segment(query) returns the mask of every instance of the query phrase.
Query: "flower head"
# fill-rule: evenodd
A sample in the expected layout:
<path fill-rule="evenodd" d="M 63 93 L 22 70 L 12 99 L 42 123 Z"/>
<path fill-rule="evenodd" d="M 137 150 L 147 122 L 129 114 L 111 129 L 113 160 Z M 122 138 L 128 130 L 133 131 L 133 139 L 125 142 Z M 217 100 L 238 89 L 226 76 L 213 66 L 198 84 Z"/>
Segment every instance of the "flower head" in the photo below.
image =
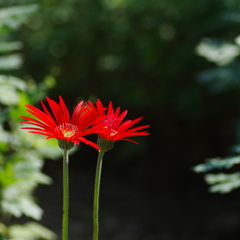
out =
<path fill-rule="evenodd" d="M 99 99 L 96 103 L 97 109 L 101 112 L 100 116 L 107 116 L 107 118 L 100 119 L 98 123 L 103 124 L 103 130 L 106 130 L 102 132 L 98 132 L 99 138 L 98 144 L 102 150 L 102 148 L 108 149 L 108 150 L 112 148 L 115 141 L 121 140 L 125 140 L 133 142 L 138 144 L 138 143 L 127 138 L 131 137 L 144 135 L 148 135 L 150 134 L 146 131 L 138 131 L 140 130 L 149 127 L 149 125 L 140 126 L 131 128 L 134 125 L 142 119 L 144 117 L 140 117 L 134 120 L 129 120 L 123 121 L 123 120 L 126 115 L 128 111 L 126 110 L 121 113 L 120 114 L 120 109 L 119 107 L 114 111 L 112 104 L 112 102 L 110 102 L 106 114 L 104 113 L 103 106 L 100 100 Z"/>
<path fill-rule="evenodd" d="M 41 101 L 43 111 L 29 104 L 26 105 L 28 112 L 36 118 L 34 118 L 23 116 L 20 117 L 28 121 L 21 121 L 21 123 L 25 123 L 33 125 L 35 127 L 25 127 L 21 129 L 31 130 L 28 132 L 47 136 L 46 139 L 55 138 L 57 139 L 61 148 L 66 148 L 70 149 L 76 144 L 83 142 L 89 144 L 99 150 L 99 148 L 96 144 L 90 141 L 83 137 L 89 134 L 94 133 L 98 133 L 99 131 L 103 131 L 101 125 L 97 125 L 93 126 L 96 121 L 99 121 L 99 114 L 105 110 L 94 109 L 91 107 L 92 103 L 90 101 L 86 103 L 80 101 L 75 108 L 71 117 L 62 97 L 59 97 L 59 104 L 54 101 L 48 97 L 45 97 L 48 103 L 53 114 L 50 113 L 43 102 Z"/>

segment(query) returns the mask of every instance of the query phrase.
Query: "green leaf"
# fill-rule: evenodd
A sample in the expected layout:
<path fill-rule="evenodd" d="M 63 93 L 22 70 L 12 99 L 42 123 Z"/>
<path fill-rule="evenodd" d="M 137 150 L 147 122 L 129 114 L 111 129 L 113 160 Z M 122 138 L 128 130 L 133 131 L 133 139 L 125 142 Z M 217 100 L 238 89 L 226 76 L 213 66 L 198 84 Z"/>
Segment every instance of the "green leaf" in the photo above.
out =
<path fill-rule="evenodd" d="M 16 41 L 12 42 L 1 42 L 0 45 L 0 53 L 4 53 L 7 52 L 21 49 L 23 45 L 22 44 L 20 41 Z"/>
<path fill-rule="evenodd" d="M 3 7 L 0 11 L 0 33 L 4 33 L 12 29 L 13 30 L 15 30 L 19 28 L 22 24 L 26 22 L 27 17 L 38 9 L 38 5 L 36 4 L 29 4 L 31 5 L 16 6 L 4 8 Z"/>
<path fill-rule="evenodd" d="M 222 159 L 215 158 L 207 160 L 207 162 L 202 164 L 196 165 L 198 166 L 193 167 L 193 170 L 198 173 L 201 173 L 209 171 L 215 169 L 228 169 L 237 164 L 240 164 L 240 157 L 228 157 L 230 158 Z"/>
<path fill-rule="evenodd" d="M 19 78 L 9 75 L 4 75 L 0 74 L 0 84 L 3 85 L 9 85 L 19 90 L 25 91 L 27 89 L 27 85 L 25 81 L 24 81 Z"/>
<path fill-rule="evenodd" d="M 48 240 L 55 240 L 57 237 L 55 233 L 41 225 L 35 222 L 29 222 L 23 225 L 13 225 L 9 227 L 9 232 L 10 240 L 35 240 L 39 239 Z"/>
<path fill-rule="evenodd" d="M 207 174 L 205 177 L 205 181 L 210 185 L 212 185 L 209 190 L 211 192 L 228 193 L 235 189 L 240 187 L 240 172 L 235 172 L 237 173 L 227 174 L 223 173 L 213 174 Z"/>
<path fill-rule="evenodd" d="M 14 177 L 13 164 L 10 163 L 12 162 L 8 162 L 4 167 L 2 166 L 0 166 L 0 172 L 1 186 L 4 187 L 4 188 L 13 184 L 16 182 L 16 178 Z"/>
<path fill-rule="evenodd" d="M 54 159 L 58 158 L 62 155 L 62 151 L 60 149 L 56 140 L 57 139 L 50 139 L 46 140 L 45 136 L 34 134 L 30 134 L 25 130 L 20 129 L 18 125 L 18 129 L 16 131 L 17 136 L 15 136 L 16 139 L 14 143 L 14 145 L 16 141 L 16 147 L 24 147 L 29 146 L 27 147 L 35 149 L 35 154 L 38 154 L 47 158 Z M 24 126 L 26 125 L 22 125 L 22 127 Z"/>
<path fill-rule="evenodd" d="M 4 105 L 16 105 L 18 103 L 19 99 L 18 93 L 15 88 L 12 87 L 8 85 L 0 85 L 0 103 L 2 103 Z"/>
<path fill-rule="evenodd" d="M 51 183 L 51 179 L 47 176 L 41 172 L 43 161 L 38 153 L 34 151 L 20 151 L 11 156 L 8 161 L 8 164 L 12 163 L 11 170 L 10 168 L 13 180 L 11 184 L 3 188 L 3 197 L 2 204 L 4 213 L 9 213 L 17 217 L 24 215 L 31 217 L 37 220 L 41 219 L 42 214 L 42 210 L 34 201 L 32 196 L 32 192 L 38 184 L 47 184 Z M 7 168 L 4 170 L 7 171 Z"/>
<path fill-rule="evenodd" d="M 2 125 L 0 125 L 0 141 L 1 143 L 5 143 L 8 144 L 10 140 L 10 135 L 12 135 L 8 132 L 4 130 Z"/>
<path fill-rule="evenodd" d="M 5 234 L 6 236 L 7 232 L 8 229 L 6 225 L 2 223 L 0 223 L 0 240 L 5 239 L 4 236 Z"/>
<path fill-rule="evenodd" d="M 40 220 L 42 216 L 43 212 L 41 208 L 29 197 L 23 195 L 19 195 L 17 191 L 15 186 L 13 186 L 6 188 L 4 194 L 4 198 L 2 201 L 3 212 L 12 214 L 12 215 L 16 217 L 20 217 L 23 215 L 30 217 L 36 220 Z"/>
<path fill-rule="evenodd" d="M 0 57 L 0 70 L 12 70 L 19 69 L 21 67 L 22 63 L 22 58 L 20 54 L 13 54 L 9 55 Z"/>

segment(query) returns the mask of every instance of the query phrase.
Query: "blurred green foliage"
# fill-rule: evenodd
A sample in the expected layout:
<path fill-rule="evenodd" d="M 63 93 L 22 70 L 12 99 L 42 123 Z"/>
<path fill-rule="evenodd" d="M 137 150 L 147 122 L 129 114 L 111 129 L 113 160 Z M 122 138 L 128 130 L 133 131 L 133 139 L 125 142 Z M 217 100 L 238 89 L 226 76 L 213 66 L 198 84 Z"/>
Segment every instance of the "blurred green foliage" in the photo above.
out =
<path fill-rule="evenodd" d="M 26 65 L 25 73 L 31 74 L 35 79 L 40 80 L 48 72 L 55 76 L 58 82 L 57 89 L 69 97 L 73 95 L 83 97 L 94 95 L 101 98 L 113 100 L 129 108 L 154 108 L 159 107 L 166 108 L 170 104 L 176 105 L 182 113 L 191 116 L 201 114 L 201 98 L 203 94 L 193 81 L 196 69 L 198 69 L 199 59 L 195 56 L 194 49 L 202 35 L 207 35 L 214 31 L 217 23 L 221 20 L 220 16 L 214 20 L 212 16 L 212 1 L 177 1 L 113 0 L 82 1 L 73 0 L 69 1 L 42 1 L 38 13 L 34 14 L 24 30 L 19 33 L 21 38 L 25 45 Z M 193 99 L 186 106 L 182 106 L 186 102 L 180 101 L 183 95 L 188 99 Z M 190 88 L 186 91 L 182 86 L 187 82 Z M 194 103 L 198 104 L 200 108 L 194 110 Z M 191 94 L 192 90 L 198 94 Z M 208 20 L 211 24 L 205 25 Z M 196 61 L 190 61 L 193 57 Z"/>
<path fill-rule="evenodd" d="M 209 173 L 204 176 L 205 180 L 210 186 L 209 190 L 212 192 L 224 193 L 228 193 L 235 189 L 240 187 L 240 172 L 230 173 L 226 173 L 220 172 L 222 173 L 213 173 L 209 174 Z M 226 159 L 209 159 L 204 163 L 198 165 L 193 168 L 193 170 L 197 173 L 204 173 L 208 172 L 212 170 L 222 170 L 229 169 L 238 164 L 240 164 L 240 157 L 236 156 L 238 157 L 230 157 Z"/>
<path fill-rule="evenodd" d="M 202 40 L 197 47 L 197 53 L 201 56 L 205 57 L 208 61 L 216 63 L 213 67 L 203 71 L 198 75 L 198 80 L 202 83 L 206 84 L 211 92 L 215 92 L 216 93 L 229 90 L 235 88 L 239 88 L 239 78 L 238 78 L 240 71 L 239 67 L 240 43 L 240 34 L 231 42 L 226 42 L 225 40 L 205 39 Z"/>
<path fill-rule="evenodd" d="M 154 117 L 156 109 L 161 113 L 162 122 L 167 118 L 176 118 L 180 121 L 192 122 L 205 117 L 213 112 L 214 106 L 206 102 L 213 99 L 206 91 L 207 83 L 211 88 L 218 87 L 220 80 L 206 80 L 214 74 L 219 78 L 224 78 L 223 72 L 229 77 L 236 79 L 237 71 L 233 76 L 221 67 L 215 74 L 213 63 L 208 63 L 196 54 L 197 47 L 205 39 L 219 38 L 222 42 L 229 37 L 236 38 L 238 29 L 238 20 L 230 17 L 235 11 L 232 5 L 238 6 L 237 2 L 217 0 L 205 1 L 199 0 L 195 1 L 187 0 L 183 1 L 110 0 L 87 1 L 83 0 L 59 1 L 54 0 L 50 1 L 41 1 L 38 11 L 18 34 L 19 38 L 25 43 L 23 51 L 26 60 L 21 72 L 22 75 L 27 74 L 39 81 L 49 73 L 57 79 L 57 87 L 50 93 L 54 99 L 61 93 L 70 102 L 75 102 L 75 98 L 101 98 L 106 104 L 110 100 L 138 114 L 144 112 L 157 123 Z M 231 92 L 229 100 L 229 104 L 235 101 L 236 92 Z M 221 115 L 223 108 L 228 107 L 226 103 L 221 109 L 214 109 L 217 115 Z M 214 100 L 214 105 L 221 105 L 221 100 L 217 96 Z M 230 42 L 233 50 L 237 48 L 236 44 Z M 235 83 L 232 90 L 238 88 Z"/>
<path fill-rule="evenodd" d="M 0 9 L 0 37 L 1 41 L 0 48 L 0 69 L 2 73 L 0 76 L 0 239 L 19 240 L 54 239 L 56 237 L 54 233 L 36 222 L 29 222 L 23 225 L 16 224 L 12 224 L 10 220 L 14 217 L 18 218 L 24 215 L 35 220 L 40 220 L 44 211 L 39 207 L 34 198 L 33 193 L 34 189 L 40 184 L 50 184 L 52 179 L 41 172 L 45 158 L 53 159 L 57 157 L 61 154 L 56 142 L 52 141 L 46 142 L 44 138 L 29 134 L 19 128 L 23 126 L 19 124 L 20 116 L 26 115 L 25 104 L 34 104 L 45 96 L 48 89 L 53 86 L 54 80 L 50 76 L 46 77 L 45 81 L 39 84 L 30 79 L 26 82 L 12 75 L 7 75 L 7 70 L 19 69 L 23 60 L 19 52 L 23 46 L 21 42 L 14 39 L 12 33 L 18 29 L 22 24 L 26 22 L 27 18 L 37 10 L 37 5 L 21 5 L 23 6 L 6 7 Z"/>
<path fill-rule="evenodd" d="M 239 99 L 239 95 L 240 79 L 239 81 L 240 70 L 239 66 L 240 62 L 240 36 L 238 31 L 234 27 L 239 26 L 240 16 L 240 5 L 238 1 L 226 1 L 226 9 L 222 13 L 222 17 L 231 23 L 232 28 L 228 33 L 228 35 L 216 38 L 203 38 L 196 48 L 197 54 L 205 58 L 210 62 L 215 64 L 205 70 L 201 71 L 198 75 L 199 82 L 207 86 L 210 93 L 217 95 L 224 93 L 227 93 L 228 98 L 232 94 L 237 94 L 237 98 Z M 228 193 L 235 189 L 240 187 L 240 175 L 238 170 L 237 172 L 225 171 L 240 163 L 239 151 L 240 147 L 240 137 L 239 132 L 240 126 L 239 115 L 231 122 L 233 123 L 235 132 L 235 140 L 236 144 L 232 147 L 232 151 L 237 156 L 233 156 L 226 158 L 217 158 L 207 159 L 207 161 L 194 167 L 193 170 L 198 173 L 205 173 L 211 171 L 224 171 L 220 173 L 211 173 L 205 174 L 205 180 L 210 186 L 209 190 L 212 192 L 224 193 Z"/>
<path fill-rule="evenodd" d="M 17 73 L 23 76 L 30 75 L 39 82 L 49 73 L 58 81 L 55 89 L 49 93 L 54 99 L 60 94 L 66 99 L 67 103 L 75 103 L 76 98 L 82 99 L 89 98 L 94 101 L 98 97 L 106 104 L 111 100 L 118 106 L 129 110 L 129 118 L 143 115 L 148 117 L 143 119 L 154 127 L 154 132 L 145 143 L 146 149 L 152 148 L 150 159 L 151 163 L 159 165 L 155 169 L 162 169 L 161 162 L 155 160 L 159 149 L 162 149 L 162 158 L 176 159 L 181 158 L 177 165 L 175 160 L 168 161 L 169 167 L 180 167 L 180 161 L 187 161 L 191 164 L 193 155 L 198 162 L 211 147 L 215 151 L 230 142 L 226 127 L 236 116 L 237 107 L 240 103 L 238 79 L 239 68 L 237 62 L 239 51 L 238 41 L 239 29 L 239 2 L 232 0 L 211 0 L 207 1 L 145 0 L 77 0 L 63 1 L 40 1 L 38 10 L 20 31 L 16 33 L 25 46 L 21 52 L 25 57 L 24 67 Z M 211 137 L 206 136 L 216 134 L 213 142 Z M 118 156 L 130 158 L 119 152 Z M 137 153 L 137 147 L 133 156 L 140 157 Z M 196 136 L 194 141 L 187 139 Z M 142 159 L 142 167 L 146 163 Z M 138 160 L 137 168 L 141 165 Z M 204 57 L 212 61 L 206 61 Z"/>
<path fill-rule="evenodd" d="M 240 3 L 236 0 L 212 0 L 206 1 L 198 0 L 194 1 L 190 0 L 179 1 L 175 0 L 80 0 L 61 1 L 53 0 L 39 1 L 38 11 L 33 14 L 20 31 L 16 31 L 14 35 L 25 44 L 23 48 L 17 52 L 25 56 L 24 66 L 16 72 L 16 76 L 23 76 L 27 79 L 33 77 L 39 84 L 47 75 L 50 83 L 52 78 L 57 79 L 57 86 L 50 93 L 54 99 L 60 94 L 64 96 L 67 102 L 75 102 L 75 98 L 101 98 L 106 105 L 111 99 L 116 107 L 120 105 L 129 110 L 129 118 L 141 115 L 147 116 L 147 121 L 154 130 L 148 141 L 143 139 L 144 151 L 151 149 L 145 157 L 130 148 L 116 154 L 122 160 L 124 154 L 132 153 L 131 157 L 127 156 L 125 163 L 136 156 L 140 158 L 131 170 L 148 171 L 144 164 L 147 157 L 151 166 L 155 166 L 153 171 L 157 180 L 159 175 L 170 176 L 163 169 L 160 175 L 163 163 L 156 158 L 160 150 L 162 159 L 168 159 L 164 167 L 171 169 L 176 168 L 175 175 L 179 172 L 179 168 L 188 161 L 187 166 L 191 165 L 193 160 L 197 163 L 208 154 L 220 153 L 225 154 L 229 145 L 233 142 L 230 126 L 236 125 L 239 130 L 238 111 L 240 103 L 239 92 L 239 41 Z M 18 48 L 20 44 L 13 42 L 12 47 Z M 237 135 L 236 142 L 240 139 Z M 24 3 L 32 3 L 29 0 Z"/>
<path fill-rule="evenodd" d="M 228 147 L 233 141 L 230 126 L 235 123 L 240 102 L 238 77 L 239 69 L 238 62 L 239 58 L 238 41 L 240 19 L 239 14 L 239 2 L 235 0 L 181 0 L 79 0 L 41 0 L 35 13 L 28 18 L 21 30 L 15 31 L 11 41 L 21 41 L 25 47 L 15 51 L 24 57 L 24 64 L 20 69 L 11 71 L 19 78 L 34 79 L 40 84 L 47 75 L 57 80 L 56 87 L 48 93 L 55 100 L 61 94 L 69 106 L 74 105 L 76 99 L 95 99 L 99 97 L 106 106 L 111 99 L 115 107 L 121 106 L 122 110 L 129 109 L 128 119 L 144 115 L 143 123 L 150 124 L 151 134 L 148 139 L 141 139 L 141 148 L 122 143 L 124 151 L 116 147 L 114 157 L 111 162 L 129 173 L 142 178 L 163 182 L 158 176 L 167 178 L 168 182 L 178 182 L 178 177 L 182 177 L 180 169 L 191 166 L 198 163 L 208 156 L 225 156 Z M 20 4 L 20 0 L 4 1 L 5 6 Z M 33 0 L 24 0 L 23 3 L 32 4 Z M 167 159 L 163 169 L 161 159 Z M 175 173 L 175 179 L 170 176 Z"/>

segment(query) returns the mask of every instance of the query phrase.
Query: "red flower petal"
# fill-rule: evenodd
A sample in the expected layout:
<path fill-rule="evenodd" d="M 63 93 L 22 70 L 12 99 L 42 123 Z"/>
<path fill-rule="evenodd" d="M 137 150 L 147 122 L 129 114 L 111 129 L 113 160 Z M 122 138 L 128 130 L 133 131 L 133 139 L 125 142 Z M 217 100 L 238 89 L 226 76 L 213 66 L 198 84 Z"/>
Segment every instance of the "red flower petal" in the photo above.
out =
<path fill-rule="evenodd" d="M 83 101 L 79 102 L 75 108 L 71 118 L 67 108 L 64 101 L 60 95 L 59 99 L 59 103 L 57 103 L 53 100 L 48 97 L 46 99 L 48 103 L 52 113 L 52 115 L 48 110 L 44 103 L 41 101 L 43 111 L 29 104 L 26 105 L 28 112 L 36 118 L 21 116 L 24 120 L 19 122 L 32 125 L 32 127 L 23 127 L 23 129 L 27 129 L 31 133 L 43 135 L 47 136 L 46 140 L 47 139 L 54 138 L 61 140 L 70 141 L 76 144 L 79 144 L 79 142 L 83 142 L 92 146 L 99 150 L 99 147 L 94 143 L 82 137 L 89 134 L 101 132 L 103 131 L 103 127 L 100 125 L 92 127 L 93 124 L 98 120 L 106 117 L 104 116 L 99 119 L 99 115 L 106 109 L 102 108 L 101 110 L 93 108 L 90 101 L 84 105 Z"/>
<path fill-rule="evenodd" d="M 132 127 L 144 117 L 140 117 L 134 120 L 128 120 L 124 122 L 122 122 L 128 111 L 127 110 L 123 111 L 120 115 L 120 108 L 118 107 L 114 113 L 114 111 L 113 106 L 111 101 L 108 106 L 107 115 L 106 113 L 107 118 L 103 120 L 99 119 L 97 123 L 94 124 L 97 125 L 102 125 L 103 131 L 98 133 L 99 136 L 106 140 L 113 141 L 123 140 L 130 141 L 136 143 L 138 143 L 137 142 L 127 139 L 129 137 L 145 135 L 149 135 L 148 131 L 139 132 L 139 130 L 149 127 L 149 125 L 134 127 L 136 128 L 130 128 Z M 97 109 L 101 110 L 103 106 L 100 100 L 97 100 L 96 105 Z"/>

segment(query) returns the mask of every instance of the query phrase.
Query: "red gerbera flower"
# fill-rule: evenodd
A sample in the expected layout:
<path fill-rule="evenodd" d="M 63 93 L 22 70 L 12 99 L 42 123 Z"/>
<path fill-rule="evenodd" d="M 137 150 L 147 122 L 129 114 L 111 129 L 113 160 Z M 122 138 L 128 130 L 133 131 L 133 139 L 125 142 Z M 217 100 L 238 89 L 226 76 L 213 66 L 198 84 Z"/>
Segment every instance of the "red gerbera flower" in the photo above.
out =
<path fill-rule="evenodd" d="M 90 107 L 92 103 L 91 102 L 85 103 L 83 101 L 79 102 L 75 108 L 71 117 L 62 97 L 59 97 L 59 104 L 47 97 L 45 97 L 51 109 L 53 116 L 50 113 L 42 101 L 40 101 L 44 112 L 35 107 L 29 104 L 26 105 L 28 112 L 38 119 L 35 119 L 30 117 L 20 116 L 24 119 L 29 121 L 21 121 L 21 123 L 25 123 L 30 124 L 37 127 L 27 127 L 21 128 L 30 130 L 29 133 L 33 133 L 47 136 L 46 139 L 55 138 L 59 141 L 59 146 L 63 148 L 62 145 L 66 146 L 66 142 L 70 144 L 69 150 L 76 144 L 83 142 L 92 146 L 99 150 L 99 146 L 83 137 L 89 134 L 96 133 L 103 131 L 101 125 L 97 125 L 93 126 L 96 121 L 99 121 L 99 113 L 105 109 L 93 109 Z"/>
<path fill-rule="evenodd" d="M 101 112 L 100 116 L 107 116 L 107 118 L 102 119 L 97 123 L 104 124 L 103 129 L 106 131 L 102 132 L 99 132 L 98 134 L 100 138 L 98 142 L 98 145 L 103 145 L 99 147 L 102 148 L 107 148 L 111 149 L 115 141 L 121 140 L 125 140 L 133 142 L 138 144 L 138 143 L 127 138 L 130 137 L 139 136 L 143 135 L 147 135 L 151 134 L 146 131 L 138 131 L 140 130 L 149 127 L 149 125 L 140 126 L 132 128 L 131 127 L 141 120 L 144 117 L 140 117 L 134 120 L 131 120 L 123 121 L 124 118 L 128 112 L 127 110 L 123 111 L 120 115 L 120 107 L 117 108 L 115 112 L 114 111 L 112 104 L 110 101 L 106 115 L 104 112 Z M 97 108 L 99 111 L 104 109 L 102 104 L 100 100 L 99 99 L 96 103 Z M 107 141 L 112 143 L 112 144 L 105 142 Z"/>

